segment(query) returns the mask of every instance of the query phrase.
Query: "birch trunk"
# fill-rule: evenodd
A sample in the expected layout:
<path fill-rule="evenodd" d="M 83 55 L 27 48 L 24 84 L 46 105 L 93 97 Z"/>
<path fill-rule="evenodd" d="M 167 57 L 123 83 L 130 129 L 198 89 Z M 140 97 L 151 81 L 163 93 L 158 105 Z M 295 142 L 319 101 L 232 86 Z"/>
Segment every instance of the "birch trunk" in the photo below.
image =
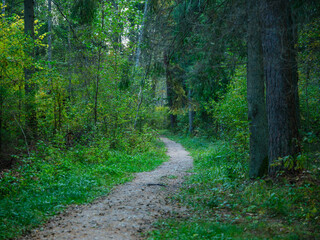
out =
<path fill-rule="evenodd" d="M 141 48 L 141 44 L 143 40 L 143 34 L 146 16 L 147 14 L 148 4 L 148 0 L 145 0 L 144 12 L 142 24 L 140 28 L 138 39 L 138 43 L 136 55 L 135 69 L 137 69 L 138 68 L 140 64 Z M 134 123 L 134 128 L 135 130 L 137 126 L 137 122 L 139 118 L 139 113 L 140 109 L 143 99 L 143 91 L 144 83 L 145 79 L 148 74 L 147 71 L 142 81 L 140 86 L 139 93 L 138 97 L 139 101 L 135 118 Z M 150 66 L 150 61 L 149 64 Z M 151 59 L 150 60 L 151 62 Z"/>

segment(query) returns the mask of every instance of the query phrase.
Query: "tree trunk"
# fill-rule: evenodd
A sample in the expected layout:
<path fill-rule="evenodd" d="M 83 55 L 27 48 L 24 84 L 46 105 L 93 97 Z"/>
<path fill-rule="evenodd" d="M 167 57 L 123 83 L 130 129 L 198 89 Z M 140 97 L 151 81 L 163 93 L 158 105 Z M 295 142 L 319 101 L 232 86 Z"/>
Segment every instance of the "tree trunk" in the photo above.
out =
<path fill-rule="evenodd" d="M 72 94 L 72 73 L 73 71 L 71 59 L 72 50 L 71 41 L 71 32 L 70 23 L 68 26 L 68 49 L 69 53 L 68 60 L 68 65 L 69 79 L 68 77 L 69 82 L 68 91 L 69 95 L 69 99 L 71 102 Z"/>
<path fill-rule="evenodd" d="M 141 53 L 141 45 L 143 37 L 143 33 L 144 29 L 145 21 L 147 13 L 148 5 L 148 0 L 145 0 L 144 12 L 142 24 L 139 30 L 138 41 L 137 49 L 136 54 L 136 58 L 135 67 L 138 68 L 139 66 L 140 57 Z"/>
<path fill-rule="evenodd" d="M 48 0 L 48 67 L 50 71 L 51 69 L 52 53 L 52 19 L 51 6 L 52 4 L 51 0 Z"/>
<path fill-rule="evenodd" d="M 137 69 L 138 68 L 140 64 L 141 48 L 141 44 L 143 40 L 144 27 L 147 14 L 148 4 L 148 0 L 145 1 L 145 2 L 143 19 L 142 24 L 139 30 L 138 43 L 137 47 L 136 56 L 135 69 Z M 146 79 L 149 73 L 149 69 L 151 64 L 152 56 L 153 55 L 150 55 L 150 59 L 148 65 L 148 66 L 141 82 L 138 97 L 139 101 L 137 110 L 134 123 L 134 129 L 136 129 L 138 120 L 139 118 L 139 113 L 140 109 L 143 99 L 143 90 L 145 82 Z"/>
<path fill-rule="evenodd" d="M 94 122 L 95 126 L 97 124 L 98 116 L 98 101 L 99 87 L 100 79 L 101 63 L 101 47 L 98 51 L 98 69 L 96 79 L 95 93 L 94 100 Z"/>
<path fill-rule="evenodd" d="M 274 177 L 278 171 L 285 168 L 282 160 L 279 165 L 273 163 L 280 158 L 287 156 L 296 156 L 300 151 L 300 139 L 298 129 L 297 109 L 296 82 L 296 66 L 293 61 L 294 49 L 294 42 L 292 38 L 292 26 L 290 6 L 289 0 L 264 0 L 262 5 L 264 28 L 263 39 L 263 50 L 265 59 L 265 68 L 267 91 L 267 107 L 269 135 L 269 174 Z"/>
<path fill-rule="evenodd" d="M 168 106 L 171 112 L 169 116 L 170 126 L 171 130 L 175 130 L 176 126 L 176 114 L 175 116 L 172 112 L 173 108 L 174 96 L 174 92 L 173 85 L 170 68 L 170 58 L 168 53 L 166 51 L 164 54 L 164 61 L 166 72 L 166 80 L 167 94 L 167 98 Z"/>
<path fill-rule="evenodd" d="M 310 122 L 309 105 L 309 96 L 308 89 L 309 85 L 308 87 L 310 76 L 310 66 L 308 63 L 307 68 L 307 70 L 305 82 L 305 91 L 306 101 L 305 99 L 306 103 L 306 127 L 305 131 L 309 131 L 310 129 Z"/>
<path fill-rule="evenodd" d="M 147 78 L 148 78 L 150 71 L 151 64 L 152 60 L 152 53 L 149 57 L 149 61 L 147 66 L 145 70 L 145 73 L 141 82 L 140 88 L 138 96 L 139 101 L 136 113 L 134 124 L 134 129 L 138 128 L 137 127 L 137 123 L 138 123 L 140 109 L 143 101 L 143 89 Z"/>
<path fill-rule="evenodd" d="M 250 165 L 249 174 L 250 178 L 260 177 L 268 173 L 268 131 L 265 96 L 265 84 L 263 70 L 263 61 L 261 37 L 261 29 L 259 21 L 259 3 L 255 0 L 248 0 L 247 4 L 248 12 L 248 36 L 247 49 L 248 53 L 247 72 L 247 89 L 248 111 L 248 116 L 250 132 Z"/>
<path fill-rule="evenodd" d="M 102 48 L 102 46 L 100 46 L 98 52 L 98 66 L 96 80 L 95 92 L 94 101 L 94 122 L 95 126 L 97 124 L 98 116 L 98 99 L 99 89 L 101 66 Z M 104 29 L 104 19 L 105 15 L 104 10 L 104 5 L 103 1 L 100 1 L 101 7 L 102 10 L 100 11 L 102 12 L 101 19 L 101 29 Z"/>
<path fill-rule="evenodd" d="M 292 65 L 293 69 L 293 89 L 295 97 L 296 116 L 298 128 L 299 130 L 301 127 L 300 110 L 300 106 L 298 88 L 298 79 L 299 81 L 298 70 L 297 55 L 298 49 L 297 51 L 296 47 L 298 40 L 298 31 L 295 14 L 294 11 L 295 11 L 293 7 L 290 8 L 290 13 L 288 21 L 289 21 L 291 26 L 291 30 L 288 34 L 289 40 L 291 43 L 292 49 L 290 53 L 290 61 Z"/>
<path fill-rule="evenodd" d="M 50 0 L 48 0 L 48 66 L 49 72 L 52 68 L 51 62 L 52 60 L 52 1 Z M 57 129 L 55 111 L 55 102 L 54 105 L 53 109 L 54 119 L 54 128 L 53 133 L 55 133 Z M 52 90 L 52 94 L 54 94 L 54 92 L 53 83 L 51 78 L 49 78 L 48 81 L 49 87 L 51 84 Z"/>
<path fill-rule="evenodd" d="M 113 47 L 116 52 L 121 52 L 122 48 L 121 38 L 122 32 L 123 29 L 120 29 L 121 27 L 119 22 L 118 28 L 119 27 L 119 29 L 117 29 L 115 33 L 113 33 Z M 112 3 L 113 6 L 115 10 L 116 14 L 121 14 L 118 12 L 122 10 L 119 9 L 119 5 L 117 1 L 113 0 Z"/>
<path fill-rule="evenodd" d="M 37 123 L 35 105 L 35 87 L 33 83 L 30 83 L 30 80 L 34 71 L 33 67 L 29 67 L 31 68 L 25 69 L 25 91 L 26 97 L 25 101 L 26 121 L 26 132 L 27 138 L 29 142 L 37 137 Z M 24 19 L 25 33 L 32 39 L 34 39 L 34 0 L 24 0 Z M 32 49 L 28 51 L 28 53 L 33 59 L 35 55 L 35 50 L 32 46 Z"/>

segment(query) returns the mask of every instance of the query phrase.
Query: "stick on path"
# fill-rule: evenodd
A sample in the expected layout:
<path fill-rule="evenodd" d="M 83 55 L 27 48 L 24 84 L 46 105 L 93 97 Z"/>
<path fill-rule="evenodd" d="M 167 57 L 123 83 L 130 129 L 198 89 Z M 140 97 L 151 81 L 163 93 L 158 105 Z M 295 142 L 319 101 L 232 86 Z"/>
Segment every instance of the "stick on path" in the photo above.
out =
<path fill-rule="evenodd" d="M 165 218 L 169 216 L 174 212 L 187 212 L 187 210 L 170 203 L 167 199 L 179 189 L 188 170 L 193 167 L 193 161 L 189 154 L 181 145 L 166 138 L 160 138 L 166 145 L 167 149 L 167 153 L 170 157 L 170 161 L 166 162 L 153 171 L 138 173 L 133 181 L 116 187 L 105 197 L 99 199 L 91 204 L 74 207 L 55 217 L 44 226 L 41 230 L 37 229 L 23 239 L 53 239 L 57 240 L 64 239 L 80 239 L 97 240 L 116 239 L 118 240 L 141 239 L 141 233 L 151 229 L 153 223 L 160 218 Z"/>

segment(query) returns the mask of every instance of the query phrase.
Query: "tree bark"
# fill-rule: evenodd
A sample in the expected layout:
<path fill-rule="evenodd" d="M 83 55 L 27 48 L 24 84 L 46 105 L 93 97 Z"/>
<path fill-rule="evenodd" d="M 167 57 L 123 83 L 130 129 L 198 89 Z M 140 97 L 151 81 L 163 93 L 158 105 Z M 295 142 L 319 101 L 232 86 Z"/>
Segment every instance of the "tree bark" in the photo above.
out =
<path fill-rule="evenodd" d="M 102 50 L 102 46 L 100 46 L 98 52 L 98 66 L 96 80 L 95 92 L 94 101 L 94 122 L 95 126 L 97 124 L 98 116 L 98 99 L 99 89 L 101 66 Z M 104 19 L 105 15 L 104 10 L 104 5 L 103 1 L 100 1 L 102 11 L 101 20 L 101 29 L 105 28 L 104 27 Z"/>
<path fill-rule="evenodd" d="M 296 93 L 297 69 L 294 60 L 294 42 L 292 38 L 292 32 L 293 28 L 291 18 L 290 0 L 263 0 L 262 7 L 264 28 L 263 37 L 263 51 L 265 59 L 265 67 L 266 81 L 268 125 L 269 131 L 269 174 L 274 177 L 278 171 L 284 168 L 284 164 L 283 159 L 278 166 L 275 161 L 286 156 L 296 156 L 300 151 L 300 139 L 298 129 L 297 98 Z"/>
<path fill-rule="evenodd" d="M 135 67 L 138 68 L 139 66 L 141 51 L 141 45 L 143 38 L 143 34 L 145 22 L 146 17 L 147 13 L 148 5 L 148 0 L 145 0 L 145 2 L 143 18 L 142 24 L 139 30 L 138 41 L 137 49 L 136 54 L 136 58 Z"/>
<path fill-rule="evenodd" d="M 142 24 L 139 30 L 138 41 L 137 49 L 136 54 L 135 69 L 137 69 L 138 68 L 140 64 L 141 48 L 141 44 L 143 40 L 143 36 L 145 21 L 147 14 L 148 4 L 148 0 L 145 1 L 145 2 L 143 19 Z M 143 91 L 145 80 L 147 76 L 149 73 L 148 72 L 149 70 L 147 69 L 145 73 L 141 82 L 138 97 L 139 101 L 135 118 L 134 125 L 134 129 L 136 129 L 138 120 L 139 118 L 139 113 L 140 109 L 143 99 Z M 150 56 L 150 60 L 149 63 L 148 68 L 150 67 L 151 61 L 152 56 Z M 134 73 L 135 75 L 135 71 L 134 69 Z"/>
<path fill-rule="evenodd" d="M 305 85 L 305 92 L 306 100 L 305 98 L 306 106 L 306 130 L 308 131 L 310 128 L 310 122 L 309 105 L 309 95 L 308 91 L 310 76 L 310 66 L 308 63 L 307 67 L 306 72 L 307 70 L 306 74 Z"/>
<path fill-rule="evenodd" d="M 296 116 L 298 128 L 299 130 L 301 127 L 300 106 L 299 100 L 298 85 L 299 76 L 298 74 L 298 70 L 297 55 L 298 51 L 296 45 L 297 47 L 298 37 L 298 29 L 295 14 L 296 16 L 295 11 L 293 7 L 291 7 L 290 10 L 289 18 L 288 20 L 291 26 L 290 30 L 288 34 L 289 40 L 291 44 L 292 48 L 290 52 L 290 61 L 292 65 L 293 69 L 293 89 L 295 97 Z"/>
<path fill-rule="evenodd" d="M 25 33 L 28 35 L 33 39 L 34 39 L 34 0 L 24 0 L 24 17 Z"/>
<path fill-rule="evenodd" d="M 25 91 L 26 97 L 25 101 L 26 121 L 26 132 L 27 138 L 29 142 L 37 137 L 37 123 L 35 105 L 35 87 L 33 83 L 30 83 L 30 80 L 34 71 L 33 67 L 25 68 Z M 31 38 L 34 39 L 34 0 L 24 0 L 24 20 L 25 34 Z M 33 59 L 35 55 L 35 50 L 33 46 L 32 49 L 27 52 Z"/>
<path fill-rule="evenodd" d="M 150 71 L 151 64 L 152 60 L 152 53 L 149 58 L 149 61 L 147 66 L 145 70 L 145 73 L 141 82 L 140 88 L 138 96 L 139 101 L 136 113 L 134 124 L 134 129 L 138 128 L 137 127 L 137 123 L 138 123 L 140 109 L 143 101 L 143 89 L 147 78 L 148 78 Z"/>
<path fill-rule="evenodd" d="M 261 37 L 261 27 L 259 21 L 259 3 L 255 0 L 248 0 L 247 4 L 248 14 L 248 33 L 247 52 L 248 56 L 247 69 L 247 89 L 248 111 L 248 115 L 250 134 L 250 165 L 249 174 L 250 178 L 262 177 L 264 175 L 268 173 L 268 131 L 265 96 L 265 85 L 263 69 L 263 59 Z"/>
<path fill-rule="evenodd" d="M 52 57 L 52 14 L 51 12 L 52 4 L 51 0 L 48 0 L 48 67 L 50 71 L 52 67 L 51 65 Z"/>
<path fill-rule="evenodd" d="M 116 52 L 121 52 L 122 48 L 122 44 L 121 40 L 122 32 L 123 29 L 120 30 L 120 28 L 122 28 L 119 23 L 117 31 L 113 34 L 113 47 Z M 116 14 L 120 15 L 119 11 L 120 11 L 118 2 L 114 0 L 112 2 L 112 4 L 115 10 Z"/>
<path fill-rule="evenodd" d="M 72 75 L 73 71 L 71 59 L 72 50 L 71 41 L 71 31 L 70 24 L 68 24 L 68 49 L 69 53 L 68 62 L 69 78 L 68 76 L 69 83 L 68 88 L 69 98 L 70 102 L 72 98 L 72 91 L 73 93 L 72 84 Z"/>
<path fill-rule="evenodd" d="M 173 108 L 174 96 L 174 90 L 173 83 L 171 75 L 170 66 L 170 57 L 167 51 L 164 54 L 164 61 L 166 73 L 166 80 L 167 94 L 167 98 L 168 106 L 171 112 L 169 115 L 170 127 L 173 130 L 175 130 L 176 126 L 177 117 L 172 112 Z"/>

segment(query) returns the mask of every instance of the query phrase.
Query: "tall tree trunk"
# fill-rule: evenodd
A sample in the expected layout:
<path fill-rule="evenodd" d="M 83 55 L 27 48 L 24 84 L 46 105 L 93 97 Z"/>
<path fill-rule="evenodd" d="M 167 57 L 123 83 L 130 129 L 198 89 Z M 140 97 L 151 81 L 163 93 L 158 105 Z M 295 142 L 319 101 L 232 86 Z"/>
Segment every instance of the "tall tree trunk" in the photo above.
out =
<path fill-rule="evenodd" d="M 100 46 L 98 52 L 98 69 L 96 78 L 95 95 L 94 100 L 95 98 L 94 107 L 94 122 L 95 126 L 97 124 L 98 114 L 98 99 L 99 89 L 101 65 L 102 50 L 102 46 Z M 104 5 L 103 1 L 100 1 L 102 11 L 101 20 L 101 29 L 105 28 L 104 27 L 104 19 L 105 15 L 104 10 Z"/>
<path fill-rule="evenodd" d="M 248 16 L 248 36 L 247 49 L 248 53 L 247 72 L 247 89 L 248 111 L 248 116 L 250 132 L 250 166 L 249 175 L 251 178 L 260 177 L 268 173 L 268 131 L 266 107 L 265 96 L 265 84 L 263 70 L 263 61 L 261 37 L 261 27 L 259 21 L 259 2 L 255 0 L 248 0 L 247 4 Z"/>
<path fill-rule="evenodd" d="M 99 87 L 100 79 L 101 63 L 101 47 L 98 51 L 98 66 L 96 80 L 95 88 L 94 105 L 94 122 L 95 126 L 97 124 L 98 114 L 98 101 Z"/>
<path fill-rule="evenodd" d="M 137 49 L 136 54 L 136 59 L 135 66 L 136 68 L 139 67 L 139 64 L 141 52 L 141 45 L 143 38 L 143 34 L 145 22 L 146 17 L 147 13 L 148 5 L 148 0 L 145 0 L 144 12 L 142 24 L 139 30 L 138 41 Z"/>
<path fill-rule="evenodd" d="M 290 9 L 290 13 L 289 18 L 288 20 L 291 26 L 291 28 L 288 34 L 289 40 L 292 47 L 291 51 L 290 52 L 290 63 L 292 64 L 293 70 L 293 89 L 295 98 L 296 116 L 298 128 L 299 130 L 301 127 L 300 106 L 299 100 L 298 85 L 299 76 L 298 74 L 298 70 L 297 55 L 298 51 L 296 45 L 297 47 L 298 37 L 298 28 L 296 20 L 295 11 L 296 11 L 292 6 Z"/>
<path fill-rule="evenodd" d="M 34 71 L 33 67 L 25 68 L 25 91 L 26 97 L 25 101 L 26 121 L 26 132 L 27 138 L 29 142 L 37 137 L 37 123 L 35 105 L 35 85 L 32 83 L 30 83 L 30 80 Z M 24 0 L 24 19 L 25 33 L 32 39 L 34 39 L 34 0 Z M 33 59 L 35 55 L 35 50 L 33 46 L 32 48 L 28 53 Z"/>
<path fill-rule="evenodd" d="M 72 94 L 72 76 L 73 68 L 70 66 L 72 65 L 71 58 L 72 49 L 71 42 L 71 32 L 70 23 L 68 26 L 68 52 L 69 50 L 68 63 L 69 81 L 68 91 L 69 95 L 69 99 L 71 102 Z"/>
<path fill-rule="evenodd" d="M 173 83 L 171 75 L 170 66 L 170 57 L 167 51 L 164 54 L 164 61 L 166 73 L 166 80 L 167 98 L 168 106 L 171 112 L 169 115 L 170 126 L 171 130 L 175 130 L 176 126 L 176 115 L 175 115 L 172 113 L 174 100 L 174 92 Z"/>
<path fill-rule="evenodd" d="M 52 67 L 51 65 L 52 57 L 52 11 L 51 13 L 52 5 L 52 0 L 48 0 L 48 67 L 50 71 Z"/>
<path fill-rule="evenodd" d="M 136 129 L 139 118 L 140 109 L 143 101 L 143 90 L 145 83 L 145 82 L 149 75 L 150 71 L 151 64 L 152 60 L 152 53 L 149 57 L 149 61 L 147 67 L 146 65 L 145 73 L 142 79 L 138 96 L 139 101 L 138 105 L 134 122 L 134 129 Z"/>
<path fill-rule="evenodd" d="M 48 0 L 48 66 L 49 72 L 52 68 L 51 62 L 52 60 L 52 0 Z M 56 119 L 55 104 L 55 102 L 53 107 L 54 121 L 54 128 L 53 133 L 55 133 L 57 129 Z M 52 94 L 54 94 L 54 90 L 53 83 L 51 78 L 50 77 L 48 83 L 50 87 L 51 85 L 52 90 Z"/>
<path fill-rule="evenodd" d="M 116 52 L 121 52 L 122 46 L 120 45 L 122 45 L 121 41 L 122 29 L 117 29 L 117 30 L 113 35 L 113 47 Z M 114 0 L 112 0 L 112 4 L 115 10 L 116 14 L 120 15 L 121 8 L 120 10 L 119 7 L 118 1 Z M 122 28 L 119 22 L 119 28 Z"/>
<path fill-rule="evenodd" d="M 136 56 L 135 69 L 139 68 L 140 62 L 141 50 L 141 46 L 143 39 L 144 28 L 146 16 L 147 16 L 148 2 L 148 0 L 145 0 L 144 12 L 142 24 L 139 30 L 138 43 L 137 47 Z M 141 82 L 138 97 L 139 101 L 135 118 L 134 125 L 134 129 L 138 128 L 137 127 L 137 122 L 139 118 L 139 114 L 141 105 L 143 101 L 143 90 L 145 82 L 145 80 L 149 73 L 149 70 L 148 70 L 151 64 L 151 61 L 152 57 L 150 54 L 150 59 L 148 65 L 148 66 Z"/>
<path fill-rule="evenodd" d="M 292 39 L 292 27 L 290 3 L 289 0 L 264 0 L 262 6 L 264 27 L 263 40 L 263 49 L 265 60 L 265 68 L 267 91 L 267 107 L 269 135 L 269 174 L 274 177 L 279 170 L 284 168 L 283 162 L 279 165 L 274 164 L 277 159 L 287 156 L 294 156 L 300 152 L 300 139 L 298 129 L 296 90 L 296 66 L 293 61 L 294 47 L 294 42 Z"/>
<path fill-rule="evenodd" d="M 307 66 L 305 84 L 305 92 L 306 100 L 305 98 L 306 104 L 306 129 L 304 130 L 309 131 L 310 129 L 310 122 L 309 105 L 309 95 L 308 91 L 310 76 L 310 65 L 308 64 Z"/>

